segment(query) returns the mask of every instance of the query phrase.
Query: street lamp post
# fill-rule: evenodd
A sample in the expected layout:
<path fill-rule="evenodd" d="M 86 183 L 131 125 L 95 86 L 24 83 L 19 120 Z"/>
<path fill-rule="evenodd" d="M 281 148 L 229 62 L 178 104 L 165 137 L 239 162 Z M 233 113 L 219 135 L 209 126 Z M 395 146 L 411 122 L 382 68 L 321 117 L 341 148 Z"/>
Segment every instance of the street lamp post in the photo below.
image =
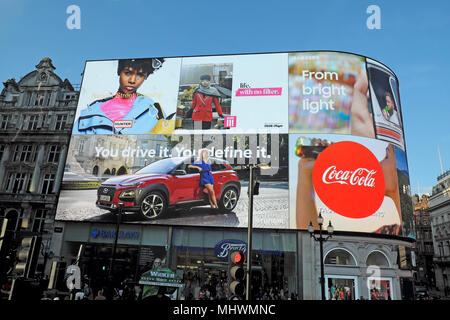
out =
<path fill-rule="evenodd" d="M 251 293 L 252 261 L 251 248 L 252 250 L 252 242 L 253 220 L 253 207 L 254 185 L 254 173 L 255 165 L 249 164 L 249 178 L 248 195 L 249 199 L 248 212 L 248 229 L 247 236 L 248 234 L 247 245 L 247 253 L 246 288 L 245 298 L 247 301 L 251 299 Z"/>
<path fill-rule="evenodd" d="M 115 237 L 110 264 L 108 272 L 108 281 L 111 281 L 113 274 L 112 270 L 113 268 L 116 252 L 117 245 L 119 234 L 120 226 L 122 219 L 122 213 L 123 207 L 122 209 L 123 204 L 121 201 L 118 205 L 117 219 Z"/>
<path fill-rule="evenodd" d="M 320 254 L 321 272 L 321 276 L 320 280 L 321 286 L 321 294 L 322 300 L 326 300 L 325 293 L 325 279 L 324 270 L 323 247 L 323 242 L 324 242 L 331 238 L 334 231 L 334 229 L 330 220 L 327 228 L 327 232 L 328 236 L 324 237 L 322 233 L 322 227 L 324 220 L 320 213 L 317 219 L 317 222 L 319 226 L 319 235 L 317 238 L 315 235 L 315 228 L 312 223 L 312 221 L 311 220 L 308 229 L 310 235 L 314 240 L 319 242 L 320 248 Z"/>

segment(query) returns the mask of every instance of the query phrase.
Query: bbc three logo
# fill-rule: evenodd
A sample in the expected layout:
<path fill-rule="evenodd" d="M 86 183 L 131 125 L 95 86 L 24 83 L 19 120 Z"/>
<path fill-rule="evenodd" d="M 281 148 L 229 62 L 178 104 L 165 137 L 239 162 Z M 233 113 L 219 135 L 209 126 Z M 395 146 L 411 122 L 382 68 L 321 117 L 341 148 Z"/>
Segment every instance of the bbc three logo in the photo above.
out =
<path fill-rule="evenodd" d="M 236 116 L 225 116 L 224 119 L 224 127 L 228 128 L 235 127 L 236 127 Z"/>

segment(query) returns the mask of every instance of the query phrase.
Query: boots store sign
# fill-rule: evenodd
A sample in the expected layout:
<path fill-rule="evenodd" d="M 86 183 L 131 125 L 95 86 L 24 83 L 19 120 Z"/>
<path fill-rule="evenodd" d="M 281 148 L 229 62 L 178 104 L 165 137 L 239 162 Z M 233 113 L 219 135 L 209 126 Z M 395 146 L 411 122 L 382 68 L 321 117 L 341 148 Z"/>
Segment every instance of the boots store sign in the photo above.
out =
<path fill-rule="evenodd" d="M 228 261 L 229 252 L 233 250 L 242 250 L 246 255 L 247 251 L 247 244 L 241 240 L 237 240 L 227 239 L 228 240 L 223 240 L 216 244 L 214 251 L 216 257 L 223 261 Z"/>

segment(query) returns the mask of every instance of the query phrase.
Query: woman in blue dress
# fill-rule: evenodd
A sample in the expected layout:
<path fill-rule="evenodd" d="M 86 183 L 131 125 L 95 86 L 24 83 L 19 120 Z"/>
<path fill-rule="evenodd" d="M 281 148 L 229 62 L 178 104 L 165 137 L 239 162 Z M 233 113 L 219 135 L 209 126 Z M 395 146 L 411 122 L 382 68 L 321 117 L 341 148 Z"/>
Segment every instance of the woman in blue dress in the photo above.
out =
<path fill-rule="evenodd" d="M 207 193 L 208 195 L 211 208 L 218 208 L 217 202 L 214 190 L 214 181 L 213 176 L 211 172 L 211 164 L 209 159 L 209 155 L 207 150 L 202 150 L 200 154 L 200 159 L 187 167 L 192 168 L 199 170 L 200 176 L 200 187 L 204 187 L 203 192 Z"/>

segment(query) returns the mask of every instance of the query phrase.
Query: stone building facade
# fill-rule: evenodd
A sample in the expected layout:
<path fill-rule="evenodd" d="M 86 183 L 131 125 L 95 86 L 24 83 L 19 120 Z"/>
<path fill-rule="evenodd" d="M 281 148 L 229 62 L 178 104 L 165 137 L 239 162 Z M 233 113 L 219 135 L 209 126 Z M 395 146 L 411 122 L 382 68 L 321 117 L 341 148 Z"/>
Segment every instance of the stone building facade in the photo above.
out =
<path fill-rule="evenodd" d="M 423 194 L 420 200 L 418 195 L 413 196 L 414 208 L 414 224 L 417 238 L 416 239 L 415 253 L 416 255 L 417 265 L 415 269 L 415 280 L 418 285 L 424 285 L 430 288 L 435 286 L 435 279 L 433 261 L 434 254 L 433 245 L 433 238 L 430 215 L 428 209 L 429 207 L 428 196 Z"/>
<path fill-rule="evenodd" d="M 429 198 L 429 211 L 433 236 L 434 258 L 436 281 L 436 285 L 446 296 L 450 295 L 450 241 L 450 170 L 437 177 L 438 182 L 436 186 L 433 187 L 432 194 Z"/>
<path fill-rule="evenodd" d="M 7 230 L 13 235 L 8 247 L 8 264 L 14 264 L 17 249 L 22 237 L 34 235 L 42 236 L 41 252 L 36 272 L 43 272 L 44 265 L 49 253 L 58 193 L 64 170 L 64 164 L 66 156 L 79 93 L 67 79 L 63 80 L 54 72 L 55 68 L 50 58 L 43 58 L 33 71 L 21 78 L 17 83 L 15 79 L 10 79 L 3 83 L 4 87 L 0 95 L 0 219 L 7 218 L 8 222 Z"/>
<path fill-rule="evenodd" d="M 334 233 L 332 238 L 325 242 L 323 247 L 326 300 L 409 300 L 413 299 L 413 288 L 412 259 L 411 252 L 414 240 L 407 238 L 396 238 L 380 235 L 369 235 L 346 232 Z M 320 276 L 320 270 L 321 266 L 319 244 L 311 238 L 309 232 L 300 232 L 299 237 L 299 252 L 311 252 L 310 256 L 303 253 L 301 265 L 303 278 L 299 280 L 302 285 L 303 299 L 308 300 L 319 299 L 321 295 Z M 341 290 L 347 294 L 342 297 L 335 294 Z"/>

